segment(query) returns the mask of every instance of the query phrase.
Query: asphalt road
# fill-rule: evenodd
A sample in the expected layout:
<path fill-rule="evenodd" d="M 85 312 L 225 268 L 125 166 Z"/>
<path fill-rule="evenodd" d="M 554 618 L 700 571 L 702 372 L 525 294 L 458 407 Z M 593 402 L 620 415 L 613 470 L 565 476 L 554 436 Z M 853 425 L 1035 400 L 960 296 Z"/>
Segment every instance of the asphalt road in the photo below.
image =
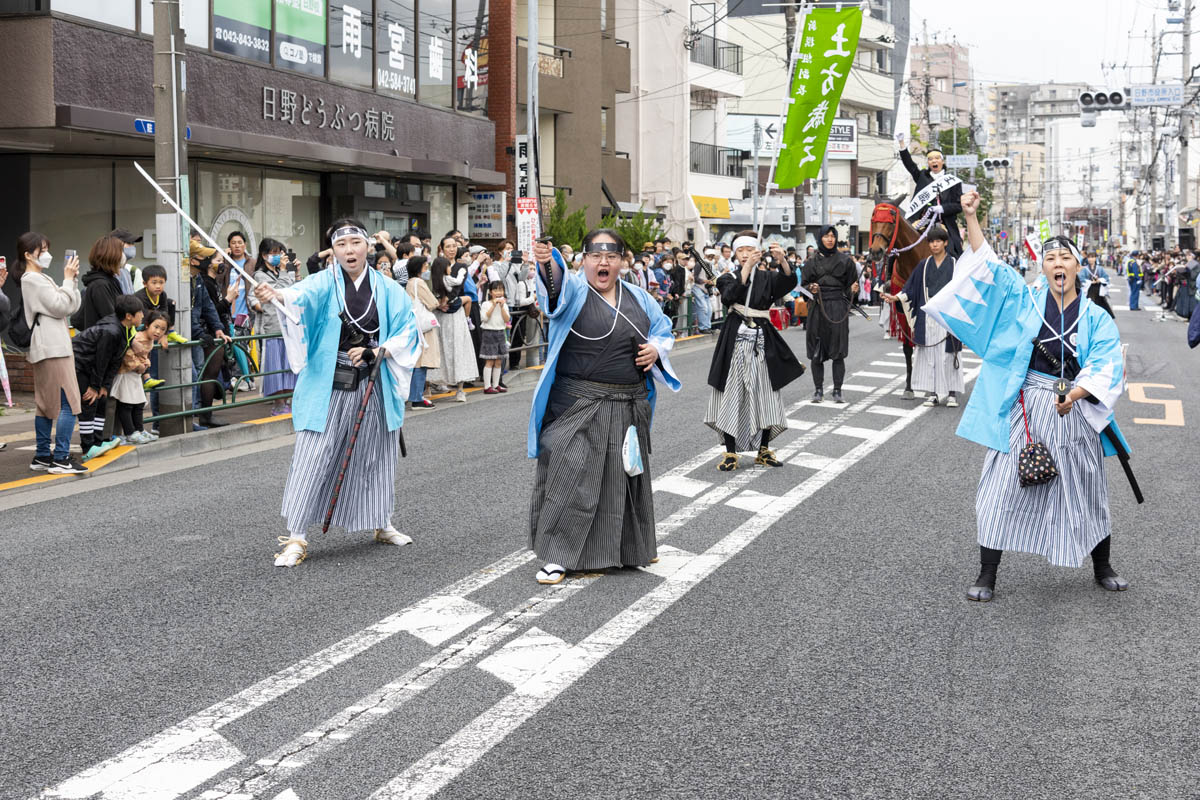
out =
<path fill-rule="evenodd" d="M 1196 556 L 1197 357 L 1185 348 L 1184 324 L 1119 310 L 1131 383 L 1148 383 L 1146 397 L 1179 401 L 1183 425 L 1136 424 L 1132 418 L 1173 419 L 1170 407 L 1125 400 L 1118 410 L 1148 502 L 1137 507 L 1114 460 L 1109 462 L 1115 565 L 1133 589 L 1113 596 L 1093 584 L 1090 569 L 1060 569 L 1035 556 L 1006 555 L 993 604 L 970 604 L 963 597 L 977 570 L 973 495 L 985 452 L 953 435 L 960 409 L 923 409 L 895 394 L 903 362 L 873 322 L 853 321 L 846 406 L 810 406 L 808 375 L 784 391 L 794 428 L 777 441 L 790 463 L 773 470 L 716 471 L 716 438 L 702 425 L 709 347 L 678 356 L 684 392 L 659 397 L 652 456 L 663 559 L 653 571 L 613 570 L 539 588 L 531 555 L 522 554 L 533 467 L 523 456 L 529 392 L 482 398 L 408 419 L 396 524 L 417 540 L 406 549 L 373 545 L 369 533 L 314 535 L 309 561 L 289 571 L 271 565 L 290 446 L 243 448 L 0 499 L 0 603 L 0 797 L 213 798 L 569 797 L 764 798 L 1200 796 L 1199 598 L 1190 581 Z M 787 340 L 802 353 L 803 332 L 791 331 Z"/>

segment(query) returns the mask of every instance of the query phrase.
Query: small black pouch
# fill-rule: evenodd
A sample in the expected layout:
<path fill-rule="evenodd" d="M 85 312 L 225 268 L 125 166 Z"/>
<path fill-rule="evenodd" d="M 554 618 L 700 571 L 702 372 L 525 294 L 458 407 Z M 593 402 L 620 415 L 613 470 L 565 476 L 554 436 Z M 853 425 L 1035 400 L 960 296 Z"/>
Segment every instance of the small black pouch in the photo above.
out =
<path fill-rule="evenodd" d="M 360 383 L 363 374 L 362 370 L 350 365 L 336 364 L 334 369 L 333 386 L 334 390 L 352 391 L 356 390 Z"/>

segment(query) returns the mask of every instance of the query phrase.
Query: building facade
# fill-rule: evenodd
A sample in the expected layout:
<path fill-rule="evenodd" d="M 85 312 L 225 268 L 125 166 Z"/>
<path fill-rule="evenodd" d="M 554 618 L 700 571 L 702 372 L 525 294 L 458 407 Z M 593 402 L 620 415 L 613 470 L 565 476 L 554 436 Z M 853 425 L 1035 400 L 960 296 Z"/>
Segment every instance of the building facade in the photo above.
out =
<path fill-rule="evenodd" d="M 969 129 L 972 123 L 973 107 L 972 78 L 968 48 L 957 43 L 943 44 L 925 42 L 911 46 L 910 80 L 911 118 L 918 126 L 927 141 L 933 141 L 933 132 L 953 128 Z"/>
<path fill-rule="evenodd" d="M 490 119 L 489 42 L 491 21 L 488 5 L 446 0 L 423 3 L 419 12 L 399 0 L 359 0 L 353 4 L 277 0 L 184 0 L 188 161 L 186 198 L 196 221 L 221 242 L 231 230 L 243 230 L 254 245 L 264 237 L 278 238 L 304 257 L 320 248 L 323 228 L 340 215 L 358 215 L 372 230 L 441 232 L 467 227 L 468 189 L 508 183 L 496 168 L 495 126 Z M 58 252 L 70 248 L 86 254 L 93 241 L 116 226 L 147 233 L 134 264 L 157 261 L 154 238 L 156 198 L 132 165 L 136 159 L 151 170 L 154 150 L 152 4 L 147 0 L 37 0 L 0 4 L 0 27 L 8 40 L 24 43 L 0 54 L 8 78 L 0 92 L 0 171 L 6 186 L 0 241 L 12 243 L 21 232 L 35 229 L 49 236 Z M 503 15 L 511 32 L 512 6 Z"/>

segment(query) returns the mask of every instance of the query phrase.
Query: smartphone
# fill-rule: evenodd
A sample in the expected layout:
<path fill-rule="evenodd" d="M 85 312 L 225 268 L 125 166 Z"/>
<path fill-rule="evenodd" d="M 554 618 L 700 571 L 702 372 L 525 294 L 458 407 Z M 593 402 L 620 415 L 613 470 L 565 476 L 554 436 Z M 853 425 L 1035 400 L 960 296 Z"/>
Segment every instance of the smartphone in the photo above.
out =
<path fill-rule="evenodd" d="M 6 261 L 6 256 L 0 256 L 0 270 L 7 270 Z"/>
<path fill-rule="evenodd" d="M 65 252 L 65 262 L 68 262 L 77 257 L 77 251 L 73 249 L 67 249 Z"/>

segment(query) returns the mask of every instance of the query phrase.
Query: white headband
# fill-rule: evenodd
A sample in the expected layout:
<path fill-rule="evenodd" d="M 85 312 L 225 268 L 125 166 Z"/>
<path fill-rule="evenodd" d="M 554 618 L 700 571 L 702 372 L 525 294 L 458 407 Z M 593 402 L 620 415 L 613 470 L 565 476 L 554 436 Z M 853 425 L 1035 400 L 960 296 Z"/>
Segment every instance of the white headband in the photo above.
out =
<path fill-rule="evenodd" d="M 755 249 L 760 249 L 760 244 L 759 240 L 753 237 L 746 236 L 742 236 L 734 239 L 732 247 L 735 252 L 742 247 L 751 247 Z"/>
<path fill-rule="evenodd" d="M 361 228 L 354 226 L 346 226 L 338 229 L 331 235 L 331 244 L 345 238 L 357 237 L 361 237 L 364 241 L 369 240 L 369 236 L 366 231 Z"/>

